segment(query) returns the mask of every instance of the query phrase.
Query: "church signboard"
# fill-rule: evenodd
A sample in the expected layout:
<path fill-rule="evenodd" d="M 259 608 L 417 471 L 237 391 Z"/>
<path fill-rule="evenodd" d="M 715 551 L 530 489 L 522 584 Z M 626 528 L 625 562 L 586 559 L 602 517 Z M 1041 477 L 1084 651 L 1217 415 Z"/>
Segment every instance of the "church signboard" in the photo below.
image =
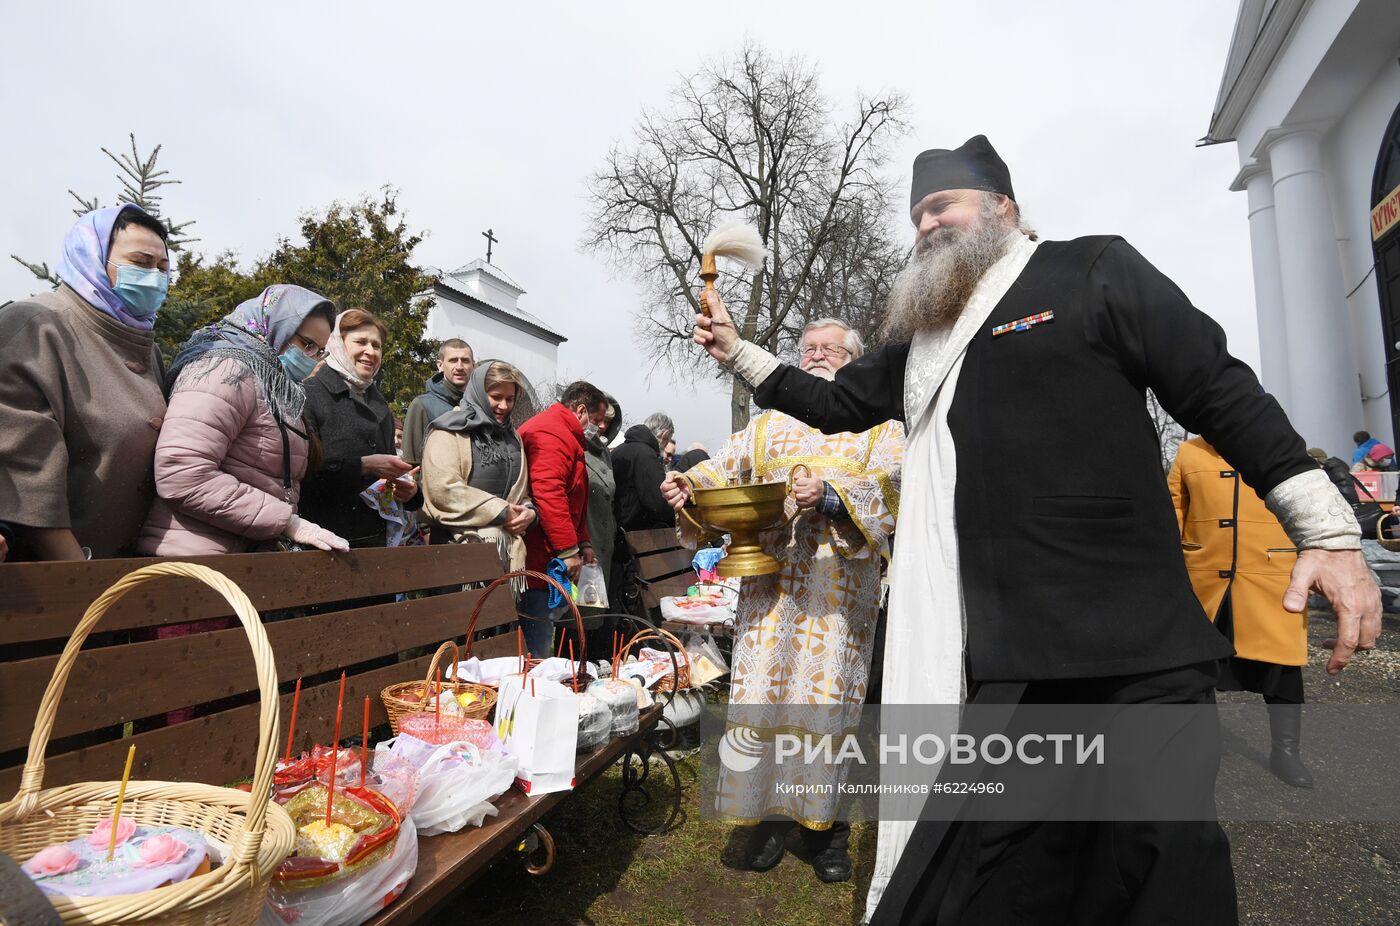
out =
<path fill-rule="evenodd" d="M 1373 241 L 1378 240 L 1400 221 L 1400 186 L 1397 186 L 1374 207 L 1371 212 L 1371 220 L 1373 236 Z"/>

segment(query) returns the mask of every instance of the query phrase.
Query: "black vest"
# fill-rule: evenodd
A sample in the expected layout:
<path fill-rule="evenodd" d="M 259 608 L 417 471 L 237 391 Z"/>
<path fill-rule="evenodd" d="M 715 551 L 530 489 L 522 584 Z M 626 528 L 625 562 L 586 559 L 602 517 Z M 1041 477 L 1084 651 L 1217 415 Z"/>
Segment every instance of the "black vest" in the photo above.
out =
<path fill-rule="evenodd" d="M 1232 649 L 1206 618 L 1189 585 L 1175 518 L 1142 385 L 1132 381 L 1085 333 L 1105 312 L 1100 294 L 1088 290 L 1089 271 L 1112 237 L 1043 243 L 967 348 L 949 415 L 958 461 L 955 505 L 967 618 L 969 671 L 976 681 L 1090 677 L 1139 673 L 1225 657 Z M 1052 310 L 1052 320 L 993 337 L 994 327 Z"/>

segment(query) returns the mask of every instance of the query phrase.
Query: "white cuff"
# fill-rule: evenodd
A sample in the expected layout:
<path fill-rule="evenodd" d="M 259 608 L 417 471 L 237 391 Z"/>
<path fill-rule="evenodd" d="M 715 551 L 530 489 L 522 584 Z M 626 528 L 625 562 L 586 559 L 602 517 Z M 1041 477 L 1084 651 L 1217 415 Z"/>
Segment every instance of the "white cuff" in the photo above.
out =
<path fill-rule="evenodd" d="M 1350 507 L 1325 472 L 1318 469 L 1294 475 L 1277 486 L 1264 498 L 1266 505 L 1279 521 L 1297 549 L 1360 550 L 1360 527 Z"/>
<path fill-rule="evenodd" d="M 740 339 L 729 353 L 729 359 L 724 363 L 730 370 L 755 388 L 782 364 L 775 356 L 754 344 Z"/>

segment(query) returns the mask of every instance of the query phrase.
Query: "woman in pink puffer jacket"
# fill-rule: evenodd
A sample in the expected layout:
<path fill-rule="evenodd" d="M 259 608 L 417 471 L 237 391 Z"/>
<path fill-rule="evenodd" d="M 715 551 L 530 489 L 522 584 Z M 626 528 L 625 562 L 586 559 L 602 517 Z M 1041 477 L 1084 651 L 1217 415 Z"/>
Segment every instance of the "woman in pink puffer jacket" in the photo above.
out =
<path fill-rule="evenodd" d="M 296 516 L 300 483 L 307 470 L 309 437 L 301 417 L 306 395 L 299 381 L 311 370 L 330 334 L 334 311 L 332 302 L 302 287 L 278 284 L 239 306 L 220 322 L 196 332 L 181 350 L 166 378 L 172 392 L 155 451 L 156 498 L 141 532 L 137 550 L 145 555 L 178 556 L 252 551 L 283 537 L 323 549 L 346 549 L 344 540 Z"/>

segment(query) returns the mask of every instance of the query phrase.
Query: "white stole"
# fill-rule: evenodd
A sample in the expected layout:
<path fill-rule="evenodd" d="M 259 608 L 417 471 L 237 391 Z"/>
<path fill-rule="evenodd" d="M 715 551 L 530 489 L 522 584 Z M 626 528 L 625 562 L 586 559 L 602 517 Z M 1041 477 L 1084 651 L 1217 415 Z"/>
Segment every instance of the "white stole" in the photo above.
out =
<path fill-rule="evenodd" d="M 981 278 L 962 313 L 952 325 L 915 334 L 905 370 L 906 439 L 900 509 L 890 577 L 891 585 L 887 619 L 882 702 L 886 704 L 947 705 L 963 703 L 965 692 L 963 664 L 965 618 L 955 517 L 956 452 L 947 417 L 955 396 L 957 380 L 968 345 L 1027 265 L 1037 245 L 1017 231 L 1006 252 Z M 880 820 L 874 873 L 866 904 L 866 920 L 872 915 L 914 828 L 914 820 Z"/>

